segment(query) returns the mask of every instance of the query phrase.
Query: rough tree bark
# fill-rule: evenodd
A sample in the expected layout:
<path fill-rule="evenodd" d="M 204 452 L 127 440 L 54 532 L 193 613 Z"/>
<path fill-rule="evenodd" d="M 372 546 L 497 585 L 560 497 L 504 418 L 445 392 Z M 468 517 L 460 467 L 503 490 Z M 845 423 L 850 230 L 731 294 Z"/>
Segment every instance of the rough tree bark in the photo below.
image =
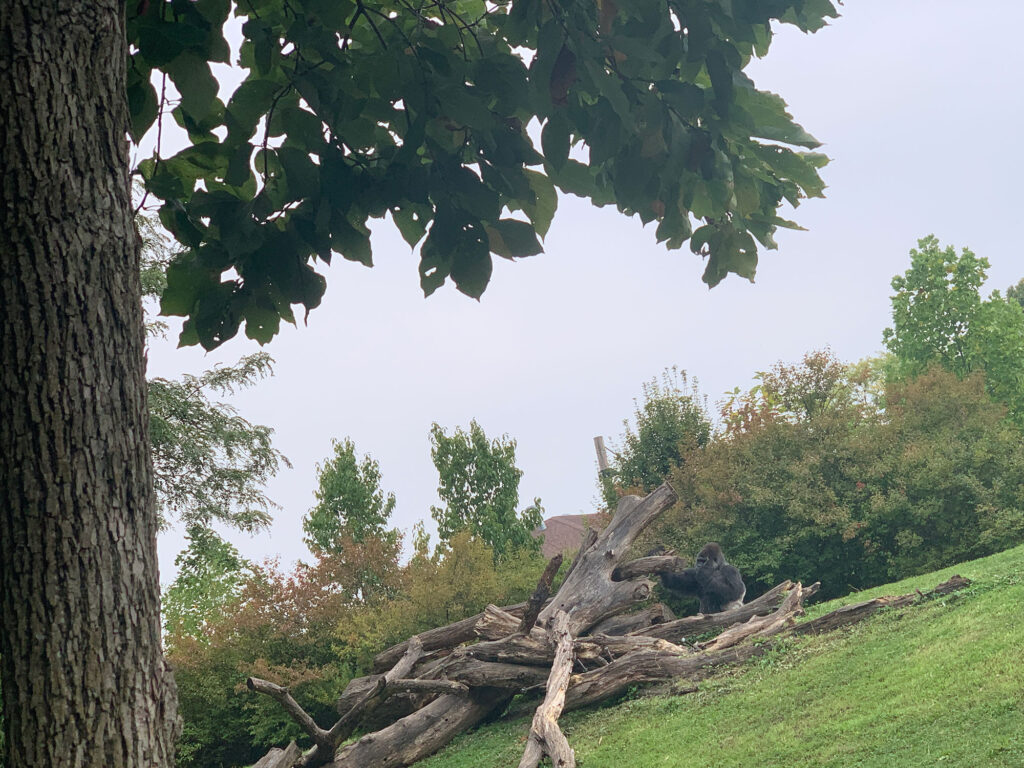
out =
<path fill-rule="evenodd" d="M 0 350 L 0 648 L 7 768 L 27 766 L 103 766 L 107 768 L 172 766 L 176 709 L 173 681 L 161 657 L 155 511 L 149 452 L 138 248 L 129 192 L 124 7 L 119 0 L 67 3 L 38 0 L 10 0 L 0 13 Z"/>

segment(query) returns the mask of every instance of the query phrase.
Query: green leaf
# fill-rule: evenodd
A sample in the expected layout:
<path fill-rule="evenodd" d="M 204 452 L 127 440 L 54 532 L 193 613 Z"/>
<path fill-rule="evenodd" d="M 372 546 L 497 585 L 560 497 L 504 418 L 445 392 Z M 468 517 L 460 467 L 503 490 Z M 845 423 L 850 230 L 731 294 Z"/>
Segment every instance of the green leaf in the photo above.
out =
<path fill-rule="evenodd" d="M 418 206 L 412 205 L 406 205 L 399 208 L 392 208 L 392 218 L 404 239 L 413 249 L 426 233 L 426 228 L 429 221 L 429 214 Z"/>
<path fill-rule="evenodd" d="M 130 84 L 127 89 L 127 95 L 130 117 L 130 136 L 137 145 L 157 118 L 159 105 L 155 89 L 148 80 L 139 80 Z"/>
<path fill-rule="evenodd" d="M 524 172 L 528 179 L 530 187 L 535 196 L 535 201 L 531 204 L 525 204 L 522 209 L 529 217 L 537 234 L 541 237 L 545 237 L 548 231 L 558 204 L 557 193 L 551 179 L 537 171 L 527 170 Z"/>
<path fill-rule="evenodd" d="M 541 141 L 544 156 L 554 169 L 558 170 L 563 167 L 568 159 L 570 147 L 570 134 L 568 125 L 561 113 L 557 112 L 548 119 L 542 131 Z"/>
<path fill-rule="evenodd" d="M 463 241 L 463 247 L 454 254 L 450 275 L 459 291 L 472 298 L 479 299 L 488 285 L 492 272 L 493 267 L 492 260 L 486 245 L 470 240 Z"/>
<path fill-rule="evenodd" d="M 181 108 L 196 121 L 202 121 L 218 107 L 219 103 L 217 98 L 218 84 L 212 73 L 208 62 L 199 55 L 190 51 L 185 51 L 166 67 L 167 72 L 181 96 Z"/>
<path fill-rule="evenodd" d="M 227 106 L 225 122 L 230 134 L 243 141 L 250 139 L 254 134 L 259 121 L 269 110 L 280 87 L 277 83 L 267 80 L 249 78 L 236 89 Z"/>
<path fill-rule="evenodd" d="M 489 241 L 491 251 L 500 256 L 511 259 L 531 256 L 544 252 L 533 227 L 528 223 L 512 219 L 501 219 L 492 226 L 485 226 Z"/>

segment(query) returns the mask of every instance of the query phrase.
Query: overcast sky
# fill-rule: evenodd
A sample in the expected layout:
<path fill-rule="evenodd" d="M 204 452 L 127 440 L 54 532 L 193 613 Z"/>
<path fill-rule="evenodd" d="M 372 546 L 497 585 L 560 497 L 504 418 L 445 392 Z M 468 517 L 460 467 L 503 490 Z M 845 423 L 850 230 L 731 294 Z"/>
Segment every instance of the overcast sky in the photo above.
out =
<path fill-rule="evenodd" d="M 328 294 L 305 326 L 287 327 L 266 349 L 276 360 L 276 376 L 230 400 L 244 418 L 273 427 L 275 445 L 294 463 L 269 484 L 268 493 L 280 506 L 271 529 L 254 537 L 223 531 L 250 560 L 279 555 L 284 563 L 307 558 L 300 521 L 313 502 L 316 463 L 328 456 L 332 439 L 349 438 L 380 462 L 384 486 L 398 495 L 394 524 L 407 531 L 438 501 L 427 432 L 434 420 L 449 429 L 476 419 L 491 437 L 506 433 L 517 440 L 521 505 L 539 495 L 548 516 L 593 511 L 596 501 L 594 435 L 617 439 L 643 383 L 675 364 L 697 379 L 712 403 L 778 361 L 797 362 L 805 352 L 827 346 L 848 362 L 880 352 L 882 330 L 889 322 L 890 279 L 909 265 L 908 250 L 926 233 L 990 259 L 990 288 L 1004 289 L 1024 276 L 1019 228 L 1024 204 L 1024 153 L 1019 149 L 1024 103 L 1019 52 L 1024 6 L 1019 0 L 850 0 L 835 23 L 813 36 L 781 28 L 767 57 L 749 68 L 759 87 L 782 94 L 798 122 L 822 142 L 832 162 L 824 171 L 827 198 L 807 202 L 791 214 L 808 232 L 779 232 L 779 251 L 761 253 L 755 285 L 733 275 L 711 292 L 700 280 L 702 261 L 687 250 L 669 251 L 655 244 L 654 227 L 564 196 L 540 256 L 515 263 L 497 259 L 491 283 L 479 304 L 447 285 L 425 301 L 418 284 L 417 258 L 386 221 L 374 230 L 374 269 L 339 260 L 326 270 Z M 150 345 L 150 376 L 193 374 L 259 349 L 242 335 L 213 353 L 175 348 L 176 330 L 169 341 Z M 185 544 L 179 531 L 160 536 L 161 582 L 173 580 L 175 555 Z"/>

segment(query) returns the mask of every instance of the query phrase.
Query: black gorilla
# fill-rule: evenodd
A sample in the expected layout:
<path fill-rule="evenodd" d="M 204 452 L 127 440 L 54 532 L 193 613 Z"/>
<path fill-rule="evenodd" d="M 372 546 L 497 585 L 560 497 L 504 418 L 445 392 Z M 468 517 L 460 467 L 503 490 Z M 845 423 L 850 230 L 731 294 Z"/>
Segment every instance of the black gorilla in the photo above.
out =
<path fill-rule="evenodd" d="M 716 613 L 737 608 L 743 604 L 746 588 L 738 569 L 726 561 L 720 545 L 712 542 L 705 545 L 696 558 L 695 566 L 680 572 L 661 574 L 661 582 L 667 589 L 698 597 L 700 604 L 700 612 L 705 614 Z"/>

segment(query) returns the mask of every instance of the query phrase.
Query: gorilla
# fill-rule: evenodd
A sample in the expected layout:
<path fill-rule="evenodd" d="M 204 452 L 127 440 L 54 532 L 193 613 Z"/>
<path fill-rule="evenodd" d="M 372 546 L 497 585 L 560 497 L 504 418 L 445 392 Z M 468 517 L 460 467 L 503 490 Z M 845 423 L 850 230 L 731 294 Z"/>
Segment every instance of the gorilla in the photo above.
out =
<path fill-rule="evenodd" d="M 746 588 L 738 569 L 726 561 L 721 547 L 716 543 L 712 542 L 705 545 L 696 558 L 695 566 L 679 572 L 661 574 L 662 585 L 671 590 L 697 597 L 700 602 L 699 612 L 706 614 L 716 613 L 737 608 L 743 604 Z"/>

